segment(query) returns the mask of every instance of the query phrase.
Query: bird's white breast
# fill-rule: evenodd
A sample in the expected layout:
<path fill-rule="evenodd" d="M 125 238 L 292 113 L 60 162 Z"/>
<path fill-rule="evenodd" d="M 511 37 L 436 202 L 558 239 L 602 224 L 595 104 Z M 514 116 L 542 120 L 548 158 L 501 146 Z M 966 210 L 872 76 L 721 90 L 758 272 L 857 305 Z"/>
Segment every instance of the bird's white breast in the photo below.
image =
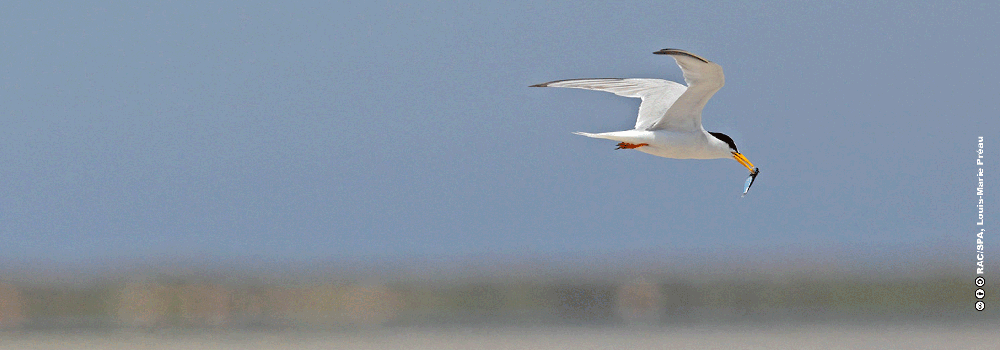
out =
<path fill-rule="evenodd" d="M 671 131 L 657 130 L 652 132 L 652 139 L 648 146 L 636 148 L 637 150 L 660 157 L 679 159 L 707 159 L 730 158 L 732 155 L 727 144 L 721 141 L 716 139 L 705 132 L 700 130 L 695 132 L 677 132 Z"/>

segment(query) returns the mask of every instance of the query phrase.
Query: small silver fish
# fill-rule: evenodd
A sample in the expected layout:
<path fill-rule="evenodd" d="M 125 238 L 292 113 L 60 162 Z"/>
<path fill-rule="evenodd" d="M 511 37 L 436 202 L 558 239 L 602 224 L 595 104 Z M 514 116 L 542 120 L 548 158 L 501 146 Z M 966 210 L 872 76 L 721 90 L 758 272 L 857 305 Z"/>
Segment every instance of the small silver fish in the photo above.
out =
<path fill-rule="evenodd" d="M 743 194 L 741 198 L 745 196 L 749 190 L 758 174 L 759 174 L 759 168 L 754 168 L 754 169 L 750 174 L 746 180 L 745 184 L 745 188 Z"/>

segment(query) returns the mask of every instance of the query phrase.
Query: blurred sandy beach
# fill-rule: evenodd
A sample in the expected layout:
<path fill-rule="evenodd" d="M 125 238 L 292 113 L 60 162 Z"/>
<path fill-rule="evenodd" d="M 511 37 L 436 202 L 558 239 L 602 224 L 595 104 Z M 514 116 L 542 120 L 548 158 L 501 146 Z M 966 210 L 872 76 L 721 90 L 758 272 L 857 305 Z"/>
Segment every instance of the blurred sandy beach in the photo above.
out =
<path fill-rule="evenodd" d="M 352 332 L 209 332 L 121 333 L 66 332 L 12 333 L 0 335 L 0 346 L 4 349 L 295 349 L 660 349 L 667 348 L 690 349 L 981 349 L 1000 343 L 997 325 L 935 325 L 879 325 L 799 326 L 756 328 L 749 327 L 677 328 L 563 327 L 518 328 L 511 327 L 491 328 L 410 328 Z"/>
<path fill-rule="evenodd" d="M 972 311 L 961 277 L 927 277 L 912 279 L 876 280 L 841 275 L 811 278 L 783 275 L 757 276 L 734 275 L 706 281 L 667 277 L 630 279 L 542 279 L 403 281 L 295 281 L 271 284 L 170 277 L 119 280 L 79 285 L 12 283 L 0 284 L 0 349 L 662 349 L 980 349 L 1000 342 L 996 313 Z"/>

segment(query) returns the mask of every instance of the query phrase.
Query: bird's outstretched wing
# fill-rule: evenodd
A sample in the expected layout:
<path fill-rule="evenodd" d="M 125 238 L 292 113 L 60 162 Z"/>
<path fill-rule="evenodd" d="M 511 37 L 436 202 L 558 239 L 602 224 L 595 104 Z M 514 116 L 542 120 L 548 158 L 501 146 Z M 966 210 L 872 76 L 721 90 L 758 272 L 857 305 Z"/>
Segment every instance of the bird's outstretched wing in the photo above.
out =
<path fill-rule="evenodd" d="M 597 78 L 595 79 L 575 79 L 554 81 L 541 84 L 532 85 L 532 87 L 556 87 L 575 88 L 610 92 L 620 96 L 640 98 L 641 102 L 635 128 L 642 130 L 650 129 L 667 114 L 672 105 L 683 95 L 688 88 L 681 84 L 671 81 L 659 79 L 627 78 Z"/>
<path fill-rule="evenodd" d="M 685 92 L 673 102 L 669 108 L 660 119 L 655 121 L 648 129 L 652 130 L 665 129 L 663 130 L 692 131 L 702 129 L 701 114 L 706 103 L 724 84 L 724 77 L 722 67 L 701 57 L 679 49 L 663 49 L 653 53 L 672 56 L 682 71 L 687 87 Z"/>

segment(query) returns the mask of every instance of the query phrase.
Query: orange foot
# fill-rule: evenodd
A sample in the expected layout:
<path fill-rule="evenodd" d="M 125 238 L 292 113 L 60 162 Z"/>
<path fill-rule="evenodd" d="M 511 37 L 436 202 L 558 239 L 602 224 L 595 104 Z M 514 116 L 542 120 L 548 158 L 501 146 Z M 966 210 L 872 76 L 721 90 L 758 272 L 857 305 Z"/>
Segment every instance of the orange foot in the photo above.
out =
<path fill-rule="evenodd" d="M 619 146 L 615 149 L 633 149 L 644 146 L 648 146 L 648 143 L 634 144 L 622 142 L 616 145 Z"/>

